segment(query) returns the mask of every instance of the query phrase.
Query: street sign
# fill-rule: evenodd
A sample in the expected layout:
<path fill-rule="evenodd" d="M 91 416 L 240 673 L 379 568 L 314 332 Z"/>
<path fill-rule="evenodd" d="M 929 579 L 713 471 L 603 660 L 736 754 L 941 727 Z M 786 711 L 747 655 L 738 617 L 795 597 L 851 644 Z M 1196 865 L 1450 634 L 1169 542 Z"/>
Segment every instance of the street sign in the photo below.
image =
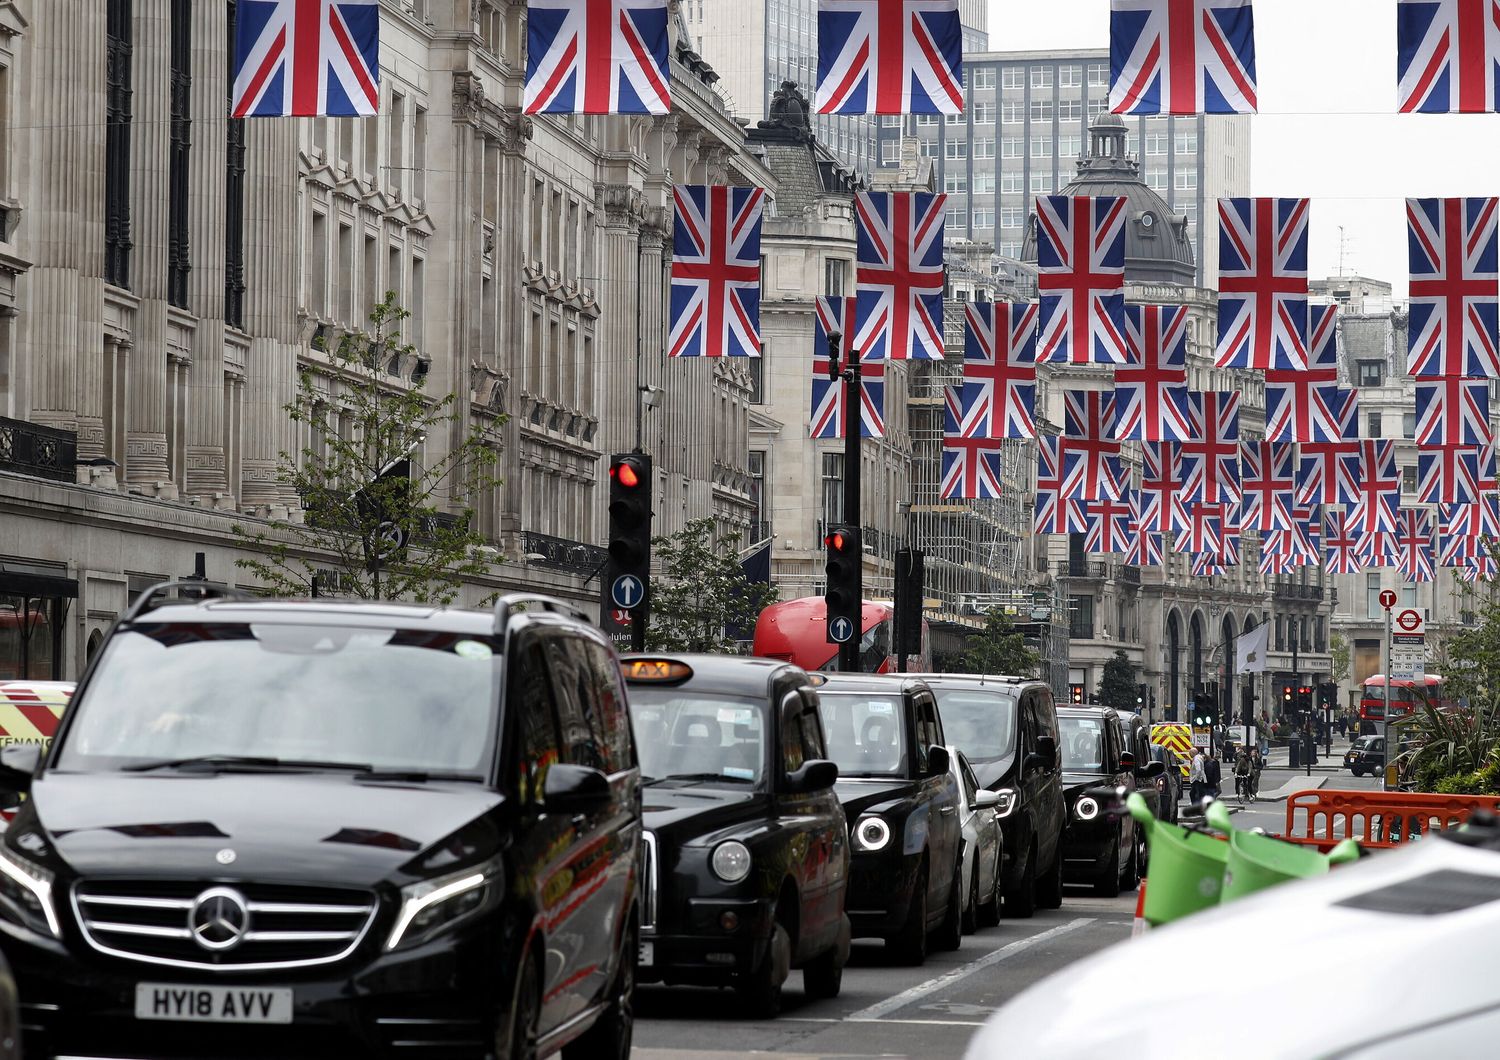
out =
<path fill-rule="evenodd" d="M 633 619 L 632 611 L 621 608 L 612 610 L 611 615 L 612 619 L 618 625 L 625 628 L 629 628 Z"/>
<path fill-rule="evenodd" d="M 1200 748 L 1210 748 L 1211 744 L 1211 728 L 1204 726 L 1193 726 L 1193 746 Z"/>
<path fill-rule="evenodd" d="M 847 642 L 852 638 L 854 631 L 854 625 L 845 617 L 836 617 L 828 623 L 828 637 L 833 643 L 842 644 Z"/>
<path fill-rule="evenodd" d="M 1380 605 L 1389 612 L 1397 603 L 1398 598 L 1397 594 L 1394 590 L 1387 589 L 1380 591 L 1379 598 Z"/>
<path fill-rule="evenodd" d="M 1392 644 L 1390 651 L 1390 678 L 1398 680 L 1421 680 L 1425 675 L 1426 649 L 1424 644 Z"/>
<path fill-rule="evenodd" d="M 1405 608 L 1396 613 L 1394 620 L 1396 632 L 1403 635 L 1414 636 L 1422 636 L 1425 632 L 1425 611 L 1414 608 Z"/>
<path fill-rule="evenodd" d="M 611 598 L 616 607 L 627 610 L 632 610 L 641 603 L 644 593 L 644 587 L 640 579 L 631 574 L 623 574 L 616 578 L 611 586 Z"/>

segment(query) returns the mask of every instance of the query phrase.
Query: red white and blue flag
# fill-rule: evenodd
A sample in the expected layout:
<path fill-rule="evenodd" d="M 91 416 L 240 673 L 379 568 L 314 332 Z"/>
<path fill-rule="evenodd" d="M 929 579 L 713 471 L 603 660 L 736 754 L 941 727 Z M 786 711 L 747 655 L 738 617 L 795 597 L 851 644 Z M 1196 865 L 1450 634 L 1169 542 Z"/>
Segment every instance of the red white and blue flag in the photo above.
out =
<path fill-rule="evenodd" d="M 1325 567 L 1328 574 L 1357 574 L 1362 566 L 1359 553 L 1359 541 L 1357 536 L 1345 531 L 1345 515 L 1341 508 L 1331 506 L 1324 509 L 1323 522 L 1323 550 Z"/>
<path fill-rule="evenodd" d="M 1203 114 L 1254 113 L 1258 110 L 1252 0 L 1111 0 L 1111 111 L 1123 114 Z"/>
<path fill-rule="evenodd" d="M 1467 565 L 1482 555 L 1487 554 L 1483 538 L 1475 536 L 1454 536 L 1450 537 L 1439 535 L 1438 546 L 1440 563 L 1444 566 L 1453 567 Z"/>
<path fill-rule="evenodd" d="M 669 356 L 760 356 L 759 311 L 761 276 L 760 252 L 764 191 L 758 188 L 691 185 L 674 186 L 675 215 L 670 297 L 671 312 Z"/>
<path fill-rule="evenodd" d="M 1215 361 L 1217 367 L 1265 370 L 1302 370 L 1308 368 L 1308 232 L 1309 200 L 1292 198 L 1223 198 L 1219 200 L 1220 243 L 1218 328 Z"/>
<path fill-rule="evenodd" d="M 1293 524 L 1292 510 L 1295 488 L 1295 447 L 1292 443 L 1251 441 L 1241 441 L 1240 446 L 1240 459 L 1243 520 L 1247 527 L 1263 532 L 1292 529 Z"/>
<path fill-rule="evenodd" d="M 1034 409 L 1037 385 L 1036 350 L 1037 305 L 1030 303 L 967 303 L 965 317 L 964 382 L 978 387 L 979 394 L 970 424 L 966 424 L 963 433 L 988 437 L 1035 438 Z"/>
<path fill-rule="evenodd" d="M 379 0 L 240 0 L 236 8 L 231 117 L 286 116 L 365 116 L 379 113 Z"/>
<path fill-rule="evenodd" d="M 668 0 L 527 0 L 527 68 L 522 107 L 525 113 L 625 114 L 666 114 L 671 110 L 668 23 Z"/>
<path fill-rule="evenodd" d="M 865 359 L 942 359 L 944 351 L 943 323 L 945 195 L 908 192 L 875 193 L 859 192 L 855 197 L 857 249 L 857 303 L 855 347 Z"/>
<path fill-rule="evenodd" d="M 1465 582 L 1472 583 L 1482 581 L 1493 581 L 1500 572 L 1500 563 L 1493 554 L 1486 551 L 1483 555 L 1477 556 L 1458 569 L 1458 574 Z"/>
<path fill-rule="evenodd" d="M 1387 532 L 1362 532 L 1352 524 L 1352 515 L 1346 515 L 1346 531 L 1355 533 L 1358 539 L 1357 550 L 1360 564 L 1366 568 L 1388 568 L 1397 566 L 1398 562 L 1395 534 Z"/>
<path fill-rule="evenodd" d="M 1134 530 L 1134 503 L 1131 491 L 1126 490 L 1120 499 L 1098 499 L 1085 502 L 1086 519 L 1088 527 L 1085 539 L 1085 552 L 1092 554 L 1122 554 L 1129 551 Z"/>
<path fill-rule="evenodd" d="M 1060 450 L 1062 461 L 1062 495 L 1070 499 L 1088 500 L 1121 498 L 1127 480 L 1121 456 L 1122 444 L 1113 438 L 1115 414 L 1113 394 L 1096 391 L 1064 390 L 1064 433 Z"/>
<path fill-rule="evenodd" d="M 1298 446 L 1299 459 L 1297 503 L 1301 505 L 1338 505 L 1353 504 L 1356 498 L 1360 468 L 1361 441 L 1356 440 L 1304 443 Z"/>
<path fill-rule="evenodd" d="M 1131 505 L 1131 522 L 1132 534 L 1124 561 L 1127 565 L 1138 567 L 1159 567 L 1163 565 L 1163 537 L 1161 533 L 1148 531 L 1143 526 L 1141 521 L 1144 511 L 1140 492 L 1132 490 L 1129 494 Z"/>
<path fill-rule="evenodd" d="M 1475 503 L 1446 505 L 1439 506 L 1442 534 L 1447 537 L 1462 536 L 1476 537 L 1483 536 L 1500 536 L 1500 498 L 1488 494 Z"/>
<path fill-rule="evenodd" d="M 1034 534 L 1064 534 L 1087 531 L 1083 501 L 1064 498 L 1062 494 L 1062 438 L 1050 435 L 1042 435 L 1037 438 L 1038 464 L 1035 486 Z"/>
<path fill-rule="evenodd" d="M 1130 352 L 1125 333 L 1124 306 L 1125 224 L 1127 200 L 1121 197 L 1053 196 L 1038 196 L 1036 206 L 1040 316 L 1037 360 L 1041 362 L 1129 364 Z"/>
<path fill-rule="evenodd" d="M 941 475 L 941 495 L 943 499 L 998 499 L 1002 493 L 1003 456 L 1005 440 L 970 437 L 945 431 Z M 954 424 L 955 388 L 948 388 L 946 419 L 950 427 Z"/>
<path fill-rule="evenodd" d="M 963 112 L 962 29 L 957 0 L 818 0 L 818 77 L 814 105 L 819 114 L 958 114 Z"/>
<path fill-rule="evenodd" d="M 810 423 L 810 438 L 845 438 L 845 384 L 842 378 L 830 380 L 828 335 L 835 330 L 847 338 L 849 334 L 845 321 L 852 320 L 854 298 L 820 298 L 815 299 L 815 341 L 813 355 L 812 404 Z M 885 362 L 864 360 L 860 365 L 860 437 L 881 438 L 885 433 L 884 412 Z"/>
<path fill-rule="evenodd" d="M 1496 111 L 1500 87 L 1500 3 L 1495 0 L 1399 0 L 1397 5 L 1398 109 L 1403 113 L 1479 113 Z"/>
<path fill-rule="evenodd" d="M 1116 437 L 1127 440 L 1158 441 L 1183 441 L 1191 437 L 1191 425 L 1186 378 L 1187 306 L 1131 305 L 1125 307 L 1126 334 L 1132 362 L 1115 370 Z"/>
<path fill-rule="evenodd" d="M 1415 402 L 1416 416 L 1415 436 L 1419 447 L 1453 446 L 1488 444 L 1493 441 L 1489 423 L 1489 384 L 1487 380 L 1470 380 L 1452 376 L 1435 380 L 1425 379 L 1417 381 Z"/>
<path fill-rule="evenodd" d="M 1335 440 L 1338 436 L 1333 424 L 1334 406 L 1339 401 L 1337 347 L 1337 307 L 1332 305 L 1312 305 L 1308 311 L 1308 338 L 1309 362 L 1306 369 L 1270 369 L 1265 371 L 1266 395 L 1267 441 L 1302 441 Z"/>
<path fill-rule="evenodd" d="M 1224 525 L 1225 505 L 1209 503 L 1188 505 L 1188 527 L 1177 535 L 1174 544 L 1176 551 L 1197 554 L 1221 555 L 1224 547 Z"/>
<path fill-rule="evenodd" d="M 1496 471 L 1496 456 L 1492 445 L 1440 447 L 1418 451 L 1418 503 L 1429 504 L 1472 503 L 1500 489 Z"/>
<path fill-rule="evenodd" d="M 1394 536 L 1399 567 L 1407 581 L 1417 583 L 1433 581 L 1434 575 L 1433 537 L 1427 511 L 1414 509 L 1403 509 L 1398 513 L 1397 528 Z"/>
<path fill-rule="evenodd" d="M 1239 468 L 1239 422 L 1240 394 L 1235 392 L 1208 391 L 1189 395 L 1193 419 L 1193 438 L 1179 445 L 1184 479 L 1184 498 L 1191 503 L 1218 504 L 1240 503 Z"/>
<path fill-rule="evenodd" d="M 1348 517 L 1348 528 L 1359 533 L 1393 533 L 1396 529 L 1396 510 L 1400 504 L 1400 478 L 1396 468 L 1394 441 L 1360 441 L 1359 475 L 1354 506 Z"/>
<path fill-rule="evenodd" d="M 1181 457 L 1175 446 L 1167 443 L 1146 443 L 1142 446 L 1143 460 L 1143 472 L 1138 502 L 1140 507 L 1139 522 L 1143 529 L 1152 532 L 1175 534 L 1187 528 L 1188 519 L 1183 490 L 1184 484 L 1181 467 Z"/>
<path fill-rule="evenodd" d="M 1500 256 L 1497 252 L 1497 198 L 1407 199 L 1409 270 L 1408 372 L 1415 376 L 1500 377 Z"/>

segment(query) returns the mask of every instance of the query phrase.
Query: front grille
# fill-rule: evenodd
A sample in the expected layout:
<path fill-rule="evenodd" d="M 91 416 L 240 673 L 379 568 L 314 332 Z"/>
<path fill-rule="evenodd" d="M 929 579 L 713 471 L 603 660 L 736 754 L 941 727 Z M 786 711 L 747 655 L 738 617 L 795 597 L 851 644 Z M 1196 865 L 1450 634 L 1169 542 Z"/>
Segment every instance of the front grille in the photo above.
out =
<path fill-rule="evenodd" d="M 640 925 L 643 932 L 654 931 L 656 927 L 657 917 L 658 882 L 658 864 L 656 840 L 653 832 L 643 831 L 641 870 L 642 876 Z"/>
<path fill-rule="evenodd" d="M 99 952 L 160 965 L 230 971 L 296 967 L 330 963 L 351 954 L 367 933 L 379 907 L 374 894 L 366 890 L 245 883 L 223 886 L 195 881 L 81 881 L 72 889 L 73 910 L 88 943 Z M 199 898 L 209 891 L 232 891 L 248 911 L 238 943 L 217 949 L 202 946 L 190 922 Z"/>

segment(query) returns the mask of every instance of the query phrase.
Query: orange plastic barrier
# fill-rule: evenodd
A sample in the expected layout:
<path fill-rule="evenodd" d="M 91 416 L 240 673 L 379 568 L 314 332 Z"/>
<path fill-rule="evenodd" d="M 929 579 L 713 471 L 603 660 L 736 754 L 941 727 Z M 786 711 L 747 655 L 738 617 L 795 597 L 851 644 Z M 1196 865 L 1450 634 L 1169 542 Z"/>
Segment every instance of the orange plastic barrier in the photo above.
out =
<path fill-rule="evenodd" d="M 1295 793 L 1287 799 L 1285 839 L 1327 851 L 1341 839 L 1350 836 L 1368 849 L 1389 848 L 1427 833 L 1459 826 L 1477 809 L 1496 811 L 1500 806 L 1500 797 L 1400 792 L 1357 791 L 1317 789 Z"/>

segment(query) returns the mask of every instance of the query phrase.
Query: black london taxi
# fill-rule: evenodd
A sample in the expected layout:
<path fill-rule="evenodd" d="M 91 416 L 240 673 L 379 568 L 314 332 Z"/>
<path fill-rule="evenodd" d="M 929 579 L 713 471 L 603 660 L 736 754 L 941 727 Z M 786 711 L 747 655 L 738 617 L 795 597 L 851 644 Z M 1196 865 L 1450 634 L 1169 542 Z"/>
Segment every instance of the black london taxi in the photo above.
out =
<path fill-rule="evenodd" d="M 839 772 L 827 755 L 816 695 L 804 670 L 787 663 L 741 656 L 686 655 L 625 657 L 624 665 L 644 787 L 645 856 L 638 977 L 642 981 L 734 987 L 751 1015 L 769 1017 L 779 1009 L 781 989 L 792 968 L 801 968 L 805 994 L 824 999 L 838 995 L 852 937 L 845 907 L 850 855 L 844 815 L 833 787 Z"/>
<path fill-rule="evenodd" d="M 832 673 L 817 687 L 830 758 L 839 765 L 838 793 L 847 816 L 852 849 L 848 910 L 855 937 L 881 937 L 900 960 L 917 965 L 926 959 L 929 938 L 938 949 L 957 949 L 962 940 L 961 793 L 952 775 L 936 699 L 927 684 L 912 679 Z"/>
<path fill-rule="evenodd" d="M 1158 761 L 1139 762 L 1121 715 L 1111 708 L 1070 706 L 1057 708 L 1064 794 L 1069 812 L 1063 847 L 1064 877 L 1068 882 L 1092 884 L 1096 894 L 1110 898 L 1137 887 L 1141 872 L 1139 828 L 1128 814 L 1109 814 L 1108 799 L 1094 793 L 1099 788 L 1125 789 L 1126 795 L 1159 775 L 1165 767 Z"/>
<path fill-rule="evenodd" d="M 1045 682 L 1024 677 L 971 674 L 919 674 L 936 695 L 942 722 L 950 743 L 959 747 L 970 761 L 981 786 L 1001 796 L 997 809 L 1003 836 L 1003 913 L 1009 917 L 1030 918 L 1037 907 L 1058 909 L 1063 899 L 1062 868 L 1062 839 L 1066 818 L 1056 746 L 1057 717 L 1051 689 Z"/>
<path fill-rule="evenodd" d="M 18 981 L 27 1056 L 527 1058 L 564 1049 L 581 1057 L 628 1057 L 632 1033 L 640 838 L 639 779 L 622 676 L 610 642 L 563 602 L 507 595 L 489 612 L 387 603 L 267 599 L 199 582 L 152 587 L 119 619 L 85 673 L 44 762 L 35 744 L 0 750 L 0 791 L 30 793 L 0 840 L 0 943 Z"/>

